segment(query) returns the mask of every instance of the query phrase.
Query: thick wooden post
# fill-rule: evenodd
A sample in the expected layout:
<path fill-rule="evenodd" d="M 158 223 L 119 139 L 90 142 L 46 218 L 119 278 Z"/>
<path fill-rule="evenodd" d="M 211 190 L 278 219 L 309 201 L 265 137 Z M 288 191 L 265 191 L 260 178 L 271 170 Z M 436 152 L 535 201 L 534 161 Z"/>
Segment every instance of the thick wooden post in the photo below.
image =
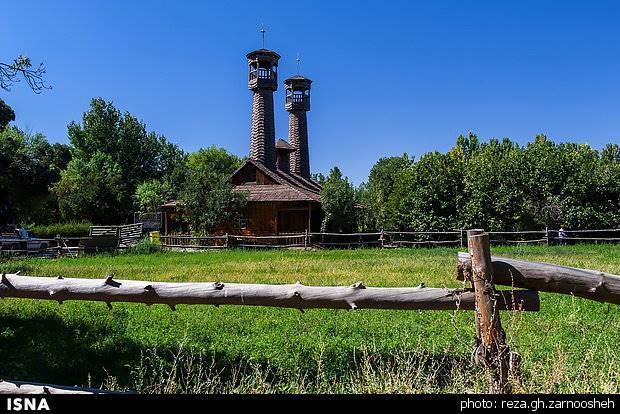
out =
<path fill-rule="evenodd" d="M 545 230 L 546 245 L 549 246 L 550 244 L 550 238 L 549 229 L 547 226 Z"/>
<path fill-rule="evenodd" d="M 472 262 L 471 280 L 475 291 L 475 313 L 477 338 L 474 356 L 475 362 L 487 368 L 489 376 L 489 392 L 494 393 L 509 393 L 511 389 L 508 379 L 510 366 L 510 351 L 505 340 L 505 333 L 501 325 L 499 310 L 497 303 L 497 296 L 493 283 L 493 269 L 491 263 L 490 244 L 489 235 L 481 230 L 473 230 L 468 233 L 468 246 Z"/>

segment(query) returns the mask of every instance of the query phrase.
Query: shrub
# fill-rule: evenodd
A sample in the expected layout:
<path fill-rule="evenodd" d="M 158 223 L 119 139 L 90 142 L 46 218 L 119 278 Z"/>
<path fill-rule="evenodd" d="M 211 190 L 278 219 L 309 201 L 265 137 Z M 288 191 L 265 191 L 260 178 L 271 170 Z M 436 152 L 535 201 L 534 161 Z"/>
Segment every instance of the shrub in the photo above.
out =
<path fill-rule="evenodd" d="M 143 238 L 142 240 L 128 248 L 124 253 L 131 254 L 149 254 L 161 251 L 161 245 L 152 241 L 148 238 Z"/>
<path fill-rule="evenodd" d="M 58 223 L 41 226 L 34 226 L 30 228 L 30 234 L 37 237 L 44 238 L 53 238 L 59 235 L 66 237 L 79 237 L 88 236 L 90 227 L 92 224 L 88 222 L 67 222 L 63 223 Z"/>

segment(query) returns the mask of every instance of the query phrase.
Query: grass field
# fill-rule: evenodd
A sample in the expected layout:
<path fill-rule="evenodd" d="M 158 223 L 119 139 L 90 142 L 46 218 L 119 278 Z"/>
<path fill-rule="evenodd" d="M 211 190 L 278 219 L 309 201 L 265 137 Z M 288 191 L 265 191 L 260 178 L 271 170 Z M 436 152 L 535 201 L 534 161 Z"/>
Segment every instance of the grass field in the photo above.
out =
<path fill-rule="evenodd" d="M 289 309 L 225 306 L 179 306 L 175 313 L 164 305 L 115 304 L 111 311 L 102 303 L 66 302 L 62 305 L 52 302 L 8 299 L 0 300 L 0 378 L 137 390 L 143 392 L 452 392 L 487 391 L 483 378 L 470 362 L 474 333 L 473 312 L 352 310 L 308 310 L 304 313 Z M 423 282 L 429 287 L 460 286 L 454 276 L 457 249 L 419 249 L 320 251 L 230 251 L 191 253 L 130 254 L 60 259 L 28 259 L 0 262 L 0 271 L 21 271 L 27 275 L 101 278 L 115 272 L 116 278 L 168 281 L 209 281 L 269 283 L 292 283 L 299 281 L 307 285 L 347 285 L 361 280 L 368 286 L 414 286 Z M 511 348 L 521 356 L 521 376 L 512 379 L 517 392 L 620 392 L 620 307 L 562 295 L 542 293 L 540 313 L 501 313 Z M 592 269 L 620 274 L 620 245 L 582 245 L 578 246 L 493 247 L 493 254 Z"/>

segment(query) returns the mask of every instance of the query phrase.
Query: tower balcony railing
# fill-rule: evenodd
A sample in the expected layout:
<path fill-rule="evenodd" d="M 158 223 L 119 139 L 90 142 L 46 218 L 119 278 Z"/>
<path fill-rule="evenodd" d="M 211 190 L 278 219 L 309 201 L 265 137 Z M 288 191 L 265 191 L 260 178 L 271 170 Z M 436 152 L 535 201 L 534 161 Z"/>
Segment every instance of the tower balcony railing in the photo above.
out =
<path fill-rule="evenodd" d="M 291 94 L 286 96 L 286 103 L 290 103 L 294 104 L 299 103 L 304 103 L 306 102 L 308 97 L 306 95 L 300 94 Z"/>
<path fill-rule="evenodd" d="M 257 79 L 264 79 L 275 80 L 276 78 L 276 74 L 273 70 L 269 69 L 261 68 L 257 68 L 259 69 L 254 69 L 250 71 L 250 80 Z"/>

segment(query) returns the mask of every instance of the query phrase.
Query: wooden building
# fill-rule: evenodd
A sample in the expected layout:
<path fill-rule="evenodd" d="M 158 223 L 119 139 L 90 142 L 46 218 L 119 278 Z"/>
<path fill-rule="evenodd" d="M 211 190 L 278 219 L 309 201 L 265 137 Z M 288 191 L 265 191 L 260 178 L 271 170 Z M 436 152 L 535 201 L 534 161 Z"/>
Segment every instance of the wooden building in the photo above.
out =
<path fill-rule="evenodd" d="M 241 234 L 256 235 L 261 235 L 291 233 L 301 233 L 307 230 L 312 231 L 319 231 L 321 218 L 319 187 L 314 181 L 290 174 L 282 170 L 271 170 L 259 162 L 249 160 L 233 174 L 232 180 L 236 190 L 247 194 L 247 205 L 244 212 L 244 219 L 240 226 Z"/>
<path fill-rule="evenodd" d="M 252 109 L 249 159 L 230 176 L 235 190 L 247 194 L 247 204 L 241 222 L 236 226 L 243 235 L 271 235 L 320 230 L 321 217 L 320 196 L 321 186 L 311 177 L 309 160 L 307 114 L 310 109 L 310 94 L 311 80 L 299 75 L 294 76 L 285 80 L 285 108 L 289 114 L 288 142 L 281 139 L 275 142 L 274 104 L 273 95 L 278 85 L 277 69 L 280 55 L 265 48 L 246 54 L 248 65 L 248 87 L 252 92 Z M 179 203 L 171 202 L 162 206 L 164 235 L 184 229 L 178 219 L 181 213 Z"/>

